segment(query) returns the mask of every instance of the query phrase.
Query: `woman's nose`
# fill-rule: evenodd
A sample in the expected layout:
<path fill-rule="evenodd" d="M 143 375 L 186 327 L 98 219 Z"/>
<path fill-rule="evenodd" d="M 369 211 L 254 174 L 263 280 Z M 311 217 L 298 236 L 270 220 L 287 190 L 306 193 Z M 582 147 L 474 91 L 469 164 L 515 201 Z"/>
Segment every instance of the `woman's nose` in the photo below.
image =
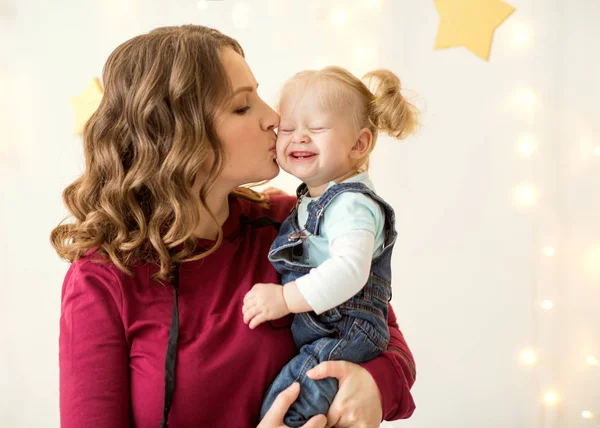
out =
<path fill-rule="evenodd" d="M 268 110 L 262 122 L 263 128 L 264 129 L 269 131 L 273 131 L 277 128 L 278 128 L 280 121 L 280 115 L 268 106 L 267 107 Z"/>

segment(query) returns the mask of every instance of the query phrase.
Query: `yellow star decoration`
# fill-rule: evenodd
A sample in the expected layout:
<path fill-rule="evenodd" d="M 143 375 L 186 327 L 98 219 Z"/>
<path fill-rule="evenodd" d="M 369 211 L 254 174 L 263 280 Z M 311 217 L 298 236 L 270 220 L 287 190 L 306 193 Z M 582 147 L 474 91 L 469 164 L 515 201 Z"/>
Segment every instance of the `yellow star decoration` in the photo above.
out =
<path fill-rule="evenodd" d="M 94 77 L 82 94 L 72 97 L 71 98 L 71 103 L 76 113 L 74 135 L 82 135 L 84 126 L 88 120 L 97 109 L 103 96 L 103 89 L 99 79 Z"/>
<path fill-rule="evenodd" d="M 486 61 L 488 61 L 494 32 L 496 28 L 514 12 L 515 8 L 499 0 L 434 0 L 437 9 L 440 16 L 440 22 L 434 48 L 439 49 L 458 46 L 463 46 Z"/>

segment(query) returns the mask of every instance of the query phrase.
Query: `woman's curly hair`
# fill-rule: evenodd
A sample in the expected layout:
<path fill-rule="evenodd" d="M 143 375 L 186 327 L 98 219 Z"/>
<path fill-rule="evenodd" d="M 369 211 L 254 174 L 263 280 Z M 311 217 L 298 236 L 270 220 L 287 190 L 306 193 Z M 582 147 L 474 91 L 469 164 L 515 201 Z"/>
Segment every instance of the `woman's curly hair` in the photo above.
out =
<path fill-rule="evenodd" d="M 155 278 L 167 279 L 174 263 L 202 258 L 216 250 L 222 241 L 221 227 L 214 247 L 198 255 L 193 232 L 201 220 L 199 205 L 206 205 L 206 195 L 222 170 L 224 153 L 215 131 L 215 117 L 217 110 L 231 94 L 231 85 L 220 59 L 221 49 L 229 47 L 244 57 L 244 52 L 237 41 L 211 28 L 193 25 L 176 27 L 163 27 L 133 38 L 118 46 L 108 58 L 103 71 L 104 94 L 99 107 L 86 124 L 83 135 L 85 172 L 63 191 L 63 200 L 75 221 L 70 223 L 61 222 L 51 233 L 51 243 L 61 258 L 73 262 L 90 250 L 96 249 L 121 270 L 130 274 L 134 262 L 152 262 L 161 266 Z M 247 188 L 238 188 L 232 193 L 237 197 L 265 203 L 266 197 Z M 193 186 L 200 168 L 207 161 L 211 163 L 209 174 L 198 195 Z"/>

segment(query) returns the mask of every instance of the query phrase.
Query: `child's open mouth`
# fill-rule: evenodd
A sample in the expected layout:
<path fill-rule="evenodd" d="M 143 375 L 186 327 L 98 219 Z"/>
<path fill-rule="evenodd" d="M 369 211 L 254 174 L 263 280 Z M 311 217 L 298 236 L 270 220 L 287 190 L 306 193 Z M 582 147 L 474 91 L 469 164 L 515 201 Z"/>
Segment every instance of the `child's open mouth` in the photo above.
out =
<path fill-rule="evenodd" d="M 298 151 L 294 151 L 296 152 L 291 152 L 290 155 L 292 158 L 301 160 L 313 158 L 316 154 L 312 152 Z"/>

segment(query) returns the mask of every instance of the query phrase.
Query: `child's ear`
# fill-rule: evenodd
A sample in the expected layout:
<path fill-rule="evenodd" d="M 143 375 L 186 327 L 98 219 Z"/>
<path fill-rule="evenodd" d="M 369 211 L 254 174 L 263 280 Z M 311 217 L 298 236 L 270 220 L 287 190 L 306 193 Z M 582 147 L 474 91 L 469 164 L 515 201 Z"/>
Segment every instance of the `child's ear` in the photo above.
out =
<path fill-rule="evenodd" d="M 359 131 L 357 139 L 352 149 L 351 154 L 352 158 L 359 160 L 366 156 L 369 152 L 372 144 L 372 139 L 373 137 L 371 132 L 368 128 L 364 128 Z"/>

